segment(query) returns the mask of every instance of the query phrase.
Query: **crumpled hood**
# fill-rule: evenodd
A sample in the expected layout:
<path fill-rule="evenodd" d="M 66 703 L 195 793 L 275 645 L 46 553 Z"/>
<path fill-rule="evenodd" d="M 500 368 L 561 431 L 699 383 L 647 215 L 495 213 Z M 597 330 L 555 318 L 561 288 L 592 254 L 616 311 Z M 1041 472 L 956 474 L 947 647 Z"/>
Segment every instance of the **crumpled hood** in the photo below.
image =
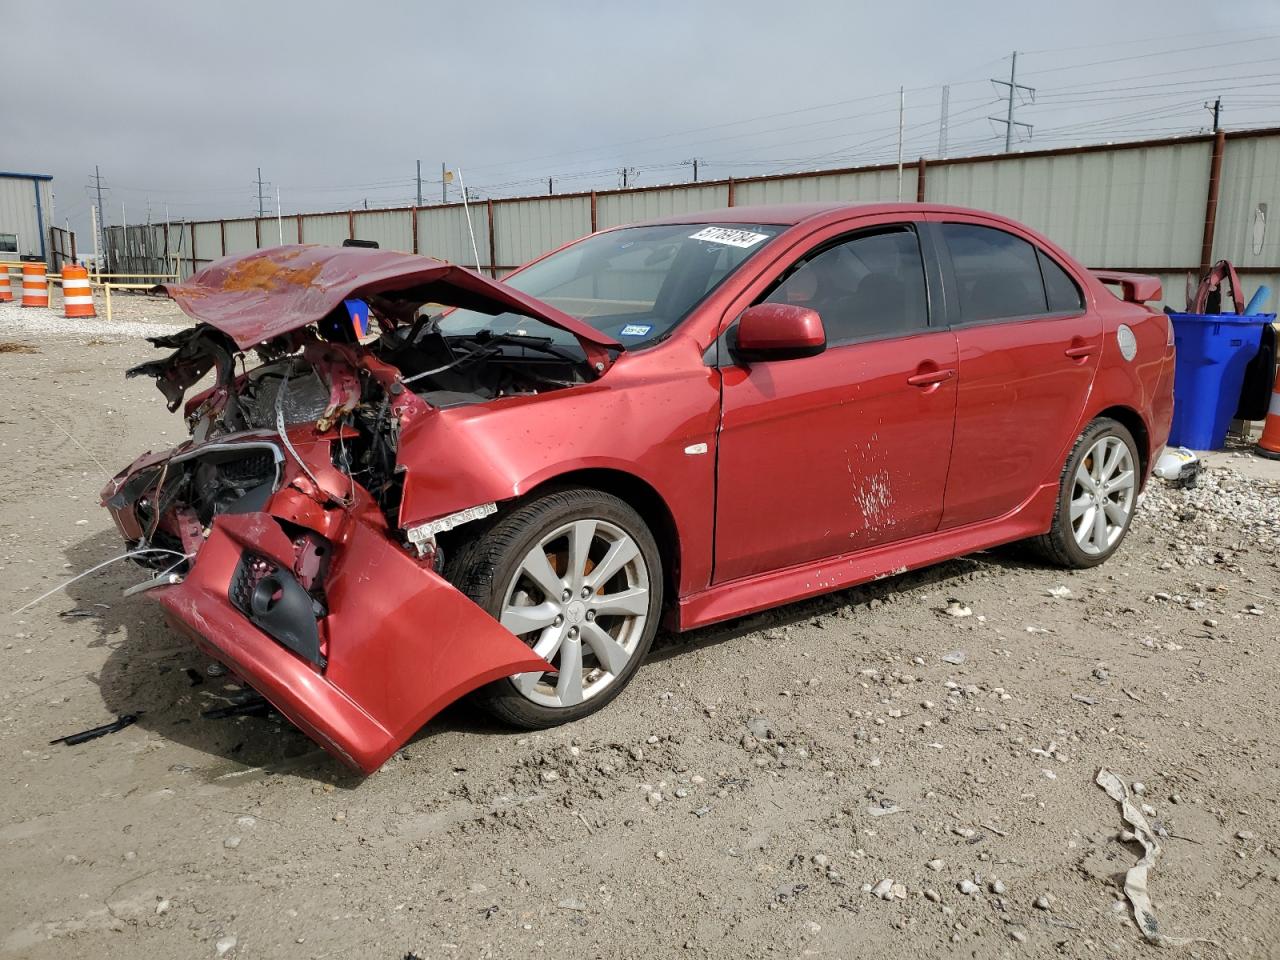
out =
<path fill-rule="evenodd" d="M 549 323 L 574 335 L 593 362 L 605 356 L 603 347 L 620 348 L 618 341 L 554 307 L 461 266 L 417 255 L 367 248 L 308 245 L 287 245 L 222 258 L 181 284 L 164 284 L 164 288 L 186 314 L 227 334 L 242 350 L 318 321 L 349 297 L 413 290 L 427 300 L 494 313 L 511 311 Z"/>

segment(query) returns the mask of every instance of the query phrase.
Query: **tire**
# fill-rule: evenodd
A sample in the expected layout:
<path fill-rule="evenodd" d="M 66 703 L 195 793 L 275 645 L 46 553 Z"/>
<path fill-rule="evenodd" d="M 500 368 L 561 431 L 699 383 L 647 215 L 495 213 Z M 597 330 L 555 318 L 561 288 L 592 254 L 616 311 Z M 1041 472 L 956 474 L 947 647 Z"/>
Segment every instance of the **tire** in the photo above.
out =
<path fill-rule="evenodd" d="M 1078 569 L 1090 568 L 1104 562 L 1119 548 L 1130 528 L 1137 501 L 1140 459 L 1132 434 L 1122 423 L 1109 418 L 1099 418 L 1090 423 L 1074 444 L 1061 473 L 1059 492 L 1052 525 L 1049 532 L 1026 542 L 1041 558 L 1057 566 Z M 1094 482 L 1096 490 L 1088 490 L 1086 477 Z M 1099 508 L 1104 516 L 1100 522 L 1097 515 Z"/>
<path fill-rule="evenodd" d="M 477 692 L 476 701 L 500 720 L 523 729 L 541 729 L 580 719 L 604 707 L 627 685 L 648 653 L 659 625 L 663 580 L 660 554 L 652 533 L 636 511 L 618 497 L 593 489 L 568 487 L 520 505 L 481 530 L 446 562 L 445 576 L 476 603 L 557 667 L 557 673 L 523 674 L 491 683 Z"/>

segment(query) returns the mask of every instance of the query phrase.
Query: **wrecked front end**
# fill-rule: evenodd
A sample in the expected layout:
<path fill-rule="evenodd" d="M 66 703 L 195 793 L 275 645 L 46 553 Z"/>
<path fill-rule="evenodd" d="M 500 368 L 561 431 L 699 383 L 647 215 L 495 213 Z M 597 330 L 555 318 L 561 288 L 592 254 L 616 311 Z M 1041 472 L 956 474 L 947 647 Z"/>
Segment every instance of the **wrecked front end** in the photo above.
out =
<path fill-rule="evenodd" d="M 153 570 L 153 578 L 134 588 L 160 604 L 172 624 L 269 701 L 277 710 L 338 758 L 365 773 L 374 771 L 440 709 L 475 688 L 515 673 L 550 670 L 549 664 L 444 579 L 436 533 L 488 513 L 491 503 L 441 517 L 415 517 L 407 527 L 401 514 L 404 474 L 397 461 L 403 429 L 451 404 L 478 403 L 566 383 L 538 370 L 503 363 L 499 351 L 452 348 L 415 324 L 396 323 L 397 304 L 383 304 L 384 337 L 371 341 L 303 321 L 252 346 L 206 323 L 152 342 L 172 353 L 128 372 L 153 377 L 175 412 L 192 388 L 212 372 L 213 385 L 184 403 L 190 438 L 171 451 L 145 454 L 110 480 L 101 498 L 137 561 Z"/>

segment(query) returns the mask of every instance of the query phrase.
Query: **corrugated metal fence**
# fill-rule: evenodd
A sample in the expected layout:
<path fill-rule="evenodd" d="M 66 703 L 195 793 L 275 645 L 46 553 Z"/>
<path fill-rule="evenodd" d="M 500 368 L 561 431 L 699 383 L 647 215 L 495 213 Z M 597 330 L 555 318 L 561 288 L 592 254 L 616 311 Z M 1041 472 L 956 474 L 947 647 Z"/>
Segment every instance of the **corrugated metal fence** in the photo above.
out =
<path fill-rule="evenodd" d="M 903 169 L 902 199 L 972 206 L 1008 215 L 1048 235 L 1089 266 L 1161 274 L 1169 300 L 1179 307 L 1186 276 L 1222 257 L 1280 290 L 1280 230 L 1268 230 L 1268 209 L 1280 203 L 1280 132 L 1280 128 L 1013 154 L 916 162 Z M 158 273 L 177 268 L 184 277 L 222 256 L 283 243 L 339 244 L 347 238 L 377 241 L 380 246 L 475 266 L 497 277 L 563 243 L 599 229 L 647 219 L 736 205 L 810 201 L 895 200 L 899 190 L 896 166 L 873 167 L 585 193 L 404 208 L 151 225 L 108 229 L 112 270 Z"/>

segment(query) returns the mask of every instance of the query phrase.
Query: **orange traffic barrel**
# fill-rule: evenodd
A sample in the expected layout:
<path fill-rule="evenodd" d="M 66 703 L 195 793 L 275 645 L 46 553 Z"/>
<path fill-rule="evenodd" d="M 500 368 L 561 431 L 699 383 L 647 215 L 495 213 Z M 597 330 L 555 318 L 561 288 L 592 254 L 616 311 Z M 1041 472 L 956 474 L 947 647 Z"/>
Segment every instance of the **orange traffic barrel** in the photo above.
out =
<path fill-rule="evenodd" d="M 48 307 L 49 301 L 45 263 L 23 263 L 22 307 Z"/>
<path fill-rule="evenodd" d="M 1280 374 L 1278 374 L 1273 390 L 1263 432 L 1254 451 L 1259 455 L 1271 459 L 1280 459 Z"/>
<path fill-rule="evenodd" d="M 71 318 L 96 317 L 87 268 L 66 264 L 62 269 L 62 283 L 64 310 L 64 317 Z"/>
<path fill-rule="evenodd" d="M 13 298 L 9 274 L 9 267 L 0 264 L 0 302 L 11 302 Z"/>

